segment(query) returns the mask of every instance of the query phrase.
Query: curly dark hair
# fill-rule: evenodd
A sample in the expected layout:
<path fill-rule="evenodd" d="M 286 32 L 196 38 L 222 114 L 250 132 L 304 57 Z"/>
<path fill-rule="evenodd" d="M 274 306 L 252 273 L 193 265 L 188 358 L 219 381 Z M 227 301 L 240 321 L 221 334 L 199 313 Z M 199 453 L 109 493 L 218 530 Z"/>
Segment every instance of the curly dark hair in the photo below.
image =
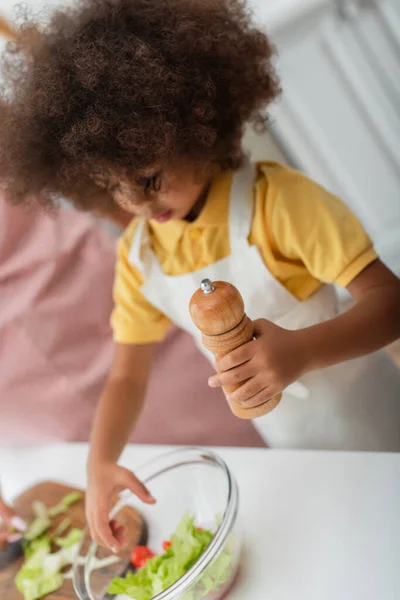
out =
<path fill-rule="evenodd" d="M 266 36 L 253 25 L 249 10 L 244 0 L 82 0 L 75 6 L 55 11 L 46 25 L 40 26 L 28 19 L 20 29 L 18 42 L 10 45 L 3 58 L 1 80 L 0 177 L 5 183 L 12 201 L 21 202 L 29 196 L 40 193 L 41 202 L 53 206 L 59 194 L 68 197 L 83 210 L 110 208 L 113 203 L 110 193 L 95 186 L 93 174 L 99 170 L 127 170 L 134 174 L 155 164 L 166 165 L 180 157 L 199 165 L 218 165 L 222 168 L 236 168 L 242 157 L 241 141 L 245 124 L 250 123 L 259 128 L 267 125 L 268 117 L 264 109 L 279 94 L 279 83 L 273 66 L 274 48 Z"/>

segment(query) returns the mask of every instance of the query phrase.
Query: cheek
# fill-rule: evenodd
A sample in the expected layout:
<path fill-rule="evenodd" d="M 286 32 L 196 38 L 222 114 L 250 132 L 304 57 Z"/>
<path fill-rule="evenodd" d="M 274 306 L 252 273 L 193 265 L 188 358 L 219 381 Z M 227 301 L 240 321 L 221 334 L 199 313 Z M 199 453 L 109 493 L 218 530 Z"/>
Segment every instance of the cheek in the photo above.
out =
<path fill-rule="evenodd" d="M 192 187 L 188 187 L 183 189 L 177 190 L 175 193 L 171 192 L 169 199 L 171 208 L 189 208 L 196 203 L 199 194 L 198 190 Z"/>

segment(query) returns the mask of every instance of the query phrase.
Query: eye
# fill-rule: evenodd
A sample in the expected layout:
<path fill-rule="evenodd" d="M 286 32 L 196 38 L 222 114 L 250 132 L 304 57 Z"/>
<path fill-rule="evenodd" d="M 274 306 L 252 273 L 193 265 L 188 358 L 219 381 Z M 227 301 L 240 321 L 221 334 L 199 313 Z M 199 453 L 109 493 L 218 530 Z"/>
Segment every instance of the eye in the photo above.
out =
<path fill-rule="evenodd" d="M 153 182 L 152 183 L 154 191 L 156 192 L 160 191 L 161 185 L 161 173 L 157 173 L 153 178 Z"/>
<path fill-rule="evenodd" d="M 152 192 L 157 192 L 160 190 L 161 186 L 161 173 L 156 173 L 153 177 L 149 178 L 146 179 L 144 183 L 144 191 L 145 195 L 147 195 Z"/>

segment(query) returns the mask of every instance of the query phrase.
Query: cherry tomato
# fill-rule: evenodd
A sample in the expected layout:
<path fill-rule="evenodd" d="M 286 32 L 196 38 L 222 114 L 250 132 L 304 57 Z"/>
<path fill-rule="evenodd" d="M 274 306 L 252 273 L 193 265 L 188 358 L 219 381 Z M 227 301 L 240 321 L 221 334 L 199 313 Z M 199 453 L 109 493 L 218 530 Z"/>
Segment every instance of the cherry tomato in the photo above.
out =
<path fill-rule="evenodd" d="M 146 565 L 147 561 L 154 557 L 155 555 L 148 547 L 144 546 L 137 546 L 133 551 L 131 557 L 131 561 L 132 565 L 138 569 L 142 568 Z"/>
<path fill-rule="evenodd" d="M 172 545 L 171 541 L 164 541 L 163 543 L 163 547 L 164 551 L 167 551 Z"/>

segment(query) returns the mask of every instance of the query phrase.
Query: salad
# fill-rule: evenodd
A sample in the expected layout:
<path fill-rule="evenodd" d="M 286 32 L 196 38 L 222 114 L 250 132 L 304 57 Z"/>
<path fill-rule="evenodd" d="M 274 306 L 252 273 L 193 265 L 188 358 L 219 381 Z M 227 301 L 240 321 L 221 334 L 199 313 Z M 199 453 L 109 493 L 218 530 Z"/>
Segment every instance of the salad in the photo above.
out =
<path fill-rule="evenodd" d="M 149 600 L 172 585 L 179 579 L 195 564 L 212 540 L 214 535 L 211 531 L 196 526 L 193 518 L 189 515 L 185 515 L 170 540 L 166 540 L 163 544 L 163 551 L 159 554 L 155 554 L 149 547 L 139 546 L 132 551 L 131 561 L 133 569 L 123 577 L 114 578 L 108 589 L 108 593 L 114 595 L 123 594 L 135 600 Z M 200 579 L 196 589 L 196 595 L 190 593 L 185 596 L 185 600 L 193 600 L 199 597 L 203 597 L 216 590 L 231 579 L 233 557 L 229 541 L 224 550 L 210 565 Z"/>
<path fill-rule="evenodd" d="M 77 556 L 84 531 L 73 527 L 67 513 L 72 505 L 83 500 L 83 495 L 76 493 L 66 495 L 58 505 L 49 508 L 40 502 L 33 502 L 34 520 L 30 523 L 23 539 L 24 561 L 15 578 L 15 584 L 25 600 L 38 600 L 62 587 L 64 580 L 72 577 L 71 570 L 66 571 L 76 560 L 80 564 L 86 564 L 87 558 Z M 190 570 L 213 540 L 214 534 L 211 530 L 197 526 L 193 518 L 187 514 L 182 519 L 170 539 L 164 541 L 158 554 L 146 546 L 136 546 L 131 555 L 131 570 L 123 577 L 117 577 L 110 584 L 107 591 L 111 595 L 123 595 L 136 600 L 149 600 L 175 583 Z M 208 566 L 195 583 L 195 588 L 185 594 L 183 600 L 197 600 L 205 597 L 209 600 L 218 596 L 222 586 L 226 587 L 232 580 L 235 568 L 232 537 L 220 553 Z M 91 557 L 89 568 L 91 572 L 121 561 L 120 557 L 114 555 L 101 559 Z M 54 518 L 64 514 L 63 519 L 55 527 Z"/>
<path fill-rule="evenodd" d="M 41 502 L 37 501 L 33 502 L 32 509 L 35 516 L 24 535 L 22 545 L 24 553 L 24 561 L 15 578 L 15 584 L 25 600 L 39 600 L 61 588 L 65 579 L 72 579 L 71 565 L 78 559 L 79 548 L 83 534 L 83 530 L 71 526 L 71 521 L 67 516 L 70 507 L 76 503 L 83 502 L 83 495 L 79 491 L 68 494 L 55 506 L 47 507 Z M 92 571 L 106 567 L 121 560 L 116 556 L 93 560 L 91 566 Z M 54 519 L 63 514 L 67 515 L 55 526 Z"/>
<path fill-rule="evenodd" d="M 34 501 L 32 508 L 35 516 L 24 535 L 23 545 L 24 555 L 24 561 L 15 578 L 15 583 L 25 600 L 38 600 L 48 594 L 61 588 L 65 577 L 63 570 L 72 564 L 77 554 L 81 538 L 83 533 L 81 529 L 70 528 L 71 522 L 66 518 L 62 520 L 52 534 L 49 533 L 54 518 L 67 512 L 72 505 L 83 500 L 83 494 L 74 492 L 67 495 L 56 505 L 52 507 L 46 507 L 42 502 Z"/>

